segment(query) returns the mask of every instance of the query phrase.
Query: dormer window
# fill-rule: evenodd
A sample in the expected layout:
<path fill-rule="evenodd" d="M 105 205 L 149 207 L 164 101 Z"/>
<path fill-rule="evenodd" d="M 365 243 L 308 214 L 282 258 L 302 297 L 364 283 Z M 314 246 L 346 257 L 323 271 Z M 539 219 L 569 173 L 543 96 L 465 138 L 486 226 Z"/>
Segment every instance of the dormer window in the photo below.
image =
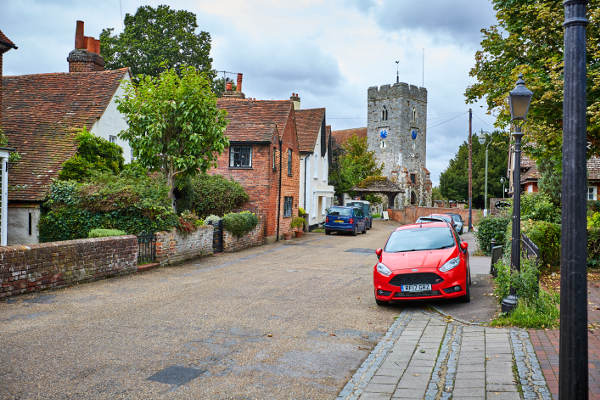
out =
<path fill-rule="evenodd" d="M 381 117 L 382 121 L 384 121 L 388 120 L 388 111 L 386 107 L 387 106 L 383 106 L 382 112 L 381 113 Z"/>

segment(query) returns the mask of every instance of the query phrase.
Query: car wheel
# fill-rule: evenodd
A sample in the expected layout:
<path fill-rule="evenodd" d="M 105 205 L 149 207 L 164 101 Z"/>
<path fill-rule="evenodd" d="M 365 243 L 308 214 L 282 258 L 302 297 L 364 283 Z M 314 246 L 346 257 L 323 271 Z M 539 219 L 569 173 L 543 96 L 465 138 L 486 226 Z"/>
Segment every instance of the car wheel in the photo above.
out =
<path fill-rule="evenodd" d="M 353 227 L 352 235 L 355 236 L 357 235 L 357 228 L 355 224 Z"/>
<path fill-rule="evenodd" d="M 367 232 L 367 230 L 366 223 L 363 229 L 362 234 L 366 234 Z"/>
<path fill-rule="evenodd" d="M 325 233 L 326 235 L 330 235 L 331 234 L 331 230 L 327 229 L 325 229 Z"/>
<path fill-rule="evenodd" d="M 470 276 L 469 274 L 466 278 L 466 293 L 461 300 L 465 303 L 469 303 L 470 301 Z"/>

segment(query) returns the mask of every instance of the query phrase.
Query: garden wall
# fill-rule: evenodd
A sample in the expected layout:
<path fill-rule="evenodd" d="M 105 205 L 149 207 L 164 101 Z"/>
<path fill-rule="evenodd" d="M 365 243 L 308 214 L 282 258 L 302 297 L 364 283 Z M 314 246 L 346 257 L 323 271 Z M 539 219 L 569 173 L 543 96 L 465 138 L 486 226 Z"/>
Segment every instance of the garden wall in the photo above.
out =
<path fill-rule="evenodd" d="M 465 224 L 465 232 L 468 221 L 468 209 L 456 208 L 426 207 L 419 207 L 409 206 L 402 209 L 387 209 L 390 219 L 397 221 L 403 224 L 410 224 L 415 222 L 419 217 L 434 214 L 440 214 L 451 213 L 460 214 Z M 482 217 L 482 210 L 476 209 L 472 209 L 472 222 L 474 226 L 477 224 Z"/>
<path fill-rule="evenodd" d="M 176 263 L 197 257 L 213 254 L 213 228 L 210 224 L 206 226 L 201 226 L 194 232 L 184 234 L 178 231 L 174 228 L 170 231 L 156 232 L 156 261 L 162 265 Z"/>
<path fill-rule="evenodd" d="M 255 228 L 251 231 L 242 237 L 238 238 L 226 230 L 223 230 L 223 248 L 224 252 L 233 252 L 241 250 L 247 248 L 264 244 L 264 225 L 262 217 L 259 222 Z"/>
<path fill-rule="evenodd" d="M 0 247 L 0 298 L 28 292 L 38 291 L 50 288 L 60 288 L 83 282 L 96 280 L 112 276 L 132 273 L 137 270 L 138 245 L 136 236 L 131 235 L 127 236 L 72 240 L 30 245 L 26 246 L 20 245 Z"/>

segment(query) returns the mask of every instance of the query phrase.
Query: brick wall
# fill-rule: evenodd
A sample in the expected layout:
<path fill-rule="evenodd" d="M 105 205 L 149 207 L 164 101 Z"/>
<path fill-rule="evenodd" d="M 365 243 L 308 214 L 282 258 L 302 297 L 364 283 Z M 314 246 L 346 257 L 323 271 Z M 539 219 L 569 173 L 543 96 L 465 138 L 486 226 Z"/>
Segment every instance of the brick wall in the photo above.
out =
<path fill-rule="evenodd" d="M 87 281 L 97 280 L 111 276 L 131 273 L 137 271 L 137 263 L 138 245 L 136 236 L 130 235 L 126 236 L 74 240 L 39 244 L 27 246 L 10 246 L 0 247 L 0 298 L 28 292 L 38 291 L 50 288 L 59 288 Z"/>
<path fill-rule="evenodd" d="M 389 209 L 387 210 L 391 219 L 399 222 L 403 224 L 410 224 L 415 222 L 419 217 L 434 214 L 438 214 L 451 213 L 460 214 L 465 224 L 465 231 L 468 224 L 468 209 L 456 208 L 425 207 L 418 207 L 410 206 L 403 209 Z M 472 210 L 473 225 L 475 226 L 482 217 L 483 213 L 482 210 L 476 209 Z"/>
<path fill-rule="evenodd" d="M 213 227 L 209 225 L 205 226 L 201 226 L 194 232 L 187 234 L 180 233 L 175 228 L 170 231 L 156 232 L 156 261 L 162 265 L 168 264 L 172 264 L 213 253 Z"/>
<path fill-rule="evenodd" d="M 225 252 L 233 252 L 241 250 L 247 248 L 264 244 L 264 225 L 262 221 L 260 221 L 255 228 L 247 234 L 240 238 L 235 237 L 235 236 L 226 230 L 223 231 L 223 248 Z"/>

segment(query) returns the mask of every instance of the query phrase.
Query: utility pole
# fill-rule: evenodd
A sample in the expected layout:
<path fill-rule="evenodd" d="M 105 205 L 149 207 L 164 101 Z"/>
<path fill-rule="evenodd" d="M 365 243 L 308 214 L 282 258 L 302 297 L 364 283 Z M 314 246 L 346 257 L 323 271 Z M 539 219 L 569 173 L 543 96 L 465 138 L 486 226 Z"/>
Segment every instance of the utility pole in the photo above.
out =
<path fill-rule="evenodd" d="M 586 198 L 587 177 L 586 172 L 586 26 L 588 22 L 586 15 L 587 0 L 564 0 L 564 99 L 563 103 L 562 206 L 561 267 L 559 375 L 559 395 L 561 400 L 585 400 L 589 397 L 587 311 L 587 261 Z"/>
<path fill-rule="evenodd" d="M 468 147 L 468 205 L 469 209 L 468 224 L 468 231 L 472 231 L 473 228 L 472 223 L 472 110 L 473 109 L 469 108 L 469 124 Z"/>

